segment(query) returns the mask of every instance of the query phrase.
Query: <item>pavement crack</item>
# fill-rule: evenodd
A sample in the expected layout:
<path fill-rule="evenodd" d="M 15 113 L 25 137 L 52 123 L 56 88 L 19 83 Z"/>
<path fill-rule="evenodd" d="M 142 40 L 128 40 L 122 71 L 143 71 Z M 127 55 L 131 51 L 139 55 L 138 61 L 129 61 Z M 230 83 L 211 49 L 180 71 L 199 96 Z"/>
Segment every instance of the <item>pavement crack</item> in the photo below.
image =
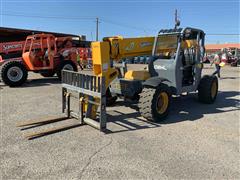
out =
<path fill-rule="evenodd" d="M 111 137 L 109 142 L 95 151 L 89 158 L 88 161 L 81 171 L 80 174 L 79 179 L 82 179 L 82 177 L 84 173 L 88 167 L 91 163 L 93 158 L 104 149 L 110 145 L 111 145 L 113 140 L 112 137 Z"/>

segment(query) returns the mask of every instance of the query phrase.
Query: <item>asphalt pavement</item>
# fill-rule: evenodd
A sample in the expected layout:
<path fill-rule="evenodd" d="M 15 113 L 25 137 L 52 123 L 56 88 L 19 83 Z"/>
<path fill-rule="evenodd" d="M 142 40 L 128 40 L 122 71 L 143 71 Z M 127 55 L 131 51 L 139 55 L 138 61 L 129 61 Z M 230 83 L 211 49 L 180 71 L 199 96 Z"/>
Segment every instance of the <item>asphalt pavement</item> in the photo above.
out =
<path fill-rule="evenodd" d="M 222 68 L 222 77 L 219 81 L 219 92 L 216 102 L 210 105 L 198 103 L 196 94 L 174 98 L 169 117 L 161 123 L 148 122 L 140 116 L 135 105 L 131 105 L 119 99 L 115 106 L 107 108 L 109 132 L 105 134 L 87 125 L 79 126 L 52 134 L 31 140 L 24 138 L 24 134 L 68 124 L 77 121 L 73 119 L 50 124 L 32 129 L 22 130 L 16 127 L 16 123 L 29 119 L 37 119 L 41 117 L 61 114 L 61 83 L 55 78 L 42 78 L 39 74 L 30 73 L 28 82 L 24 86 L 17 88 L 10 88 L 0 83 L 1 141 L 0 153 L 1 163 L 0 176 L 2 180 L 15 179 L 114 179 L 240 179 L 239 128 L 240 90 L 240 67 L 227 67 Z M 203 74 L 210 74 L 215 70 L 207 65 Z"/>

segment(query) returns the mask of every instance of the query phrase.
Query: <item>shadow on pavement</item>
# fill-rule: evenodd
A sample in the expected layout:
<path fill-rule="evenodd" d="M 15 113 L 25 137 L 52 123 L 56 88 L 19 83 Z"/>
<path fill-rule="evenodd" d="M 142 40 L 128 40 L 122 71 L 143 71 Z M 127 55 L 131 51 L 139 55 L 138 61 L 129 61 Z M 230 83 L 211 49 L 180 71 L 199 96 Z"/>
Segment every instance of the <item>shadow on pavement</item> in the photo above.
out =
<path fill-rule="evenodd" d="M 239 79 L 239 77 L 221 77 L 220 80 L 227 79 Z"/>
<path fill-rule="evenodd" d="M 44 78 L 44 77 L 40 79 L 29 79 L 22 85 L 18 87 L 11 87 L 14 88 L 20 88 L 33 87 L 44 86 L 48 86 L 54 84 L 59 84 L 62 82 L 56 77 L 50 77 Z M 6 87 L 8 85 L 5 85 L 1 80 L 0 82 L 0 88 Z"/>
<path fill-rule="evenodd" d="M 239 95 L 239 92 L 235 91 L 229 91 L 227 92 L 219 92 L 219 93 L 216 100 L 213 104 L 205 104 L 198 102 L 197 98 L 193 97 L 197 95 L 192 94 L 187 97 L 182 97 L 173 99 L 172 107 L 170 116 L 164 121 L 161 123 L 164 124 L 175 123 L 188 120 L 189 121 L 193 121 L 198 120 L 204 116 L 204 114 L 211 114 L 222 113 L 239 110 L 240 108 L 240 100 L 238 99 L 233 99 L 233 97 Z"/>
<path fill-rule="evenodd" d="M 29 80 L 21 86 L 17 88 L 35 87 L 42 86 L 48 86 L 52 84 L 59 84 L 62 82 L 56 77 L 50 77 L 50 78 L 34 79 Z"/>
<path fill-rule="evenodd" d="M 47 132 L 44 133 L 36 136 L 29 137 L 28 140 L 32 140 L 47 136 L 48 135 L 49 135 L 65 131 L 71 129 L 76 128 L 81 126 L 83 126 L 79 124 L 75 124 L 67 127 L 64 127 L 54 130 Z"/>
<path fill-rule="evenodd" d="M 187 96 L 183 96 L 175 98 L 173 98 L 171 110 L 169 115 L 167 119 L 161 122 L 157 123 L 148 121 L 141 117 L 139 112 L 137 111 L 130 113 L 125 113 L 119 110 L 114 110 L 108 111 L 107 117 L 108 119 L 108 129 L 104 131 L 107 134 L 117 133 L 129 131 L 134 131 L 143 129 L 158 128 L 163 124 L 167 124 L 176 123 L 184 121 L 192 121 L 199 120 L 206 114 L 210 114 L 223 113 L 232 111 L 236 111 L 240 109 L 240 99 L 233 99 L 233 97 L 240 95 L 240 93 L 236 91 L 229 91 L 227 92 L 219 92 L 218 96 L 214 104 L 202 104 L 197 101 L 196 94 L 191 94 Z M 79 123 L 68 126 L 66 126 L 59 128 L 55 128 L 50 131 L 43 133 L 37 134 L 36 136 L 32 136 L 28 139 L 33 139 L 60 132 L 81 126 Z M 119 102 L 115 105 L 122 106 L 127 106 L 137 110 L 136 104 L 130 105 L 130 103 Z M 111 128 L 113 124 L 116 128 Z M 28 127 L 24 129 L 29 129 Z M 32 126 L 37 127 L 38 126 Z"/>
<path fill-rule="evenodd" d="M 2 88 L 6 86 L 0 78 L 0 89 L 4 89 Z"/>
<path fill-rule="evenodd" d="M 162 126 L 158 123 L 152 122 L 145 120 L 141 118 L 139 112 L 137 112 L 125 114 L 121 112 L 114 110 L 114 112 L 118 114 L 117 116 L 109 115 L 108 113 L 108 123 L 112 123 L 124 129 L 119 130 L 112 130 L 108 129 L 104 132 L 109 134 L 113 133 L 117 133 L 121 132 L 138 130 L 143 129 L 156 128 Z M 129 120 L 132 118 L 139 122 L 135 122 L 131 120 Z"/>
<path fill-rule="evenodd" d="M 0 89 L 4 89 L 2 88 L 6 86 L 4 85 L 0 85 Z"/>
<path fill-rule="evenodd" d="M 150 128 L 154 128 L 161 127 L 161 124 L 167 124 L 176 123 L 184 121 L 192 121 L 199 120 L 206 114 L 211 114 L 222 113 L 239 110 L 240 108 L 240 99 L 233 99 L 234 96 L 240 95 L 240 93 L 236 91 L 231 91 L 225 92 L 219 92 L 218 96 L 214 104 L 203 104 L 197 101 L 197 94 L 191 94 L 187 96 L 182 96 L 172 99 L 172 104 L 169 116 L 163 121 L 157 123 L 148 121 L 141 118 L 139 112 L 129 113 L 131 114 L 125 114 L 115 110 L 118 114 L 114 116 L 108 114 L 108 122 L 110 122 L 120 126 L 124 128 L 124 130 L 108 130 L 107 133 L 116 133 L 120 132 L 137 130 Z M 123 105 L 129 106 L 134 109 L 137 109 L 136 104 L 131 107 L 130 103 L 118 102 L 118 105 Z M 134 122 L 130 119 L 138 119 L 135 122 Z M 143 121 L 140 123 L 136 122 L 137 121 Z"/>

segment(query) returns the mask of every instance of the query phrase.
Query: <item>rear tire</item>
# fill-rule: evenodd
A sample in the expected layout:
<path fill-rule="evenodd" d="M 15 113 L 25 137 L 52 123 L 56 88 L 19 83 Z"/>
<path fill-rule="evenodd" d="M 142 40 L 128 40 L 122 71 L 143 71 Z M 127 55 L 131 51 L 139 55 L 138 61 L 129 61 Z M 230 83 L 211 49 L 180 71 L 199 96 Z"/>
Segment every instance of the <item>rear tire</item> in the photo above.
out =
<path fill-rule="evenodd" d="M 150 121 L 156 122 L 161 121 L 165 119 L 169 113 L 169 109 L 171 101 L 171 93 L 170 89 L 167 85 L 163 84 L 160 84 L 156 89 L 149 87 L 144 87 L 141 94 L 140 93 L 139 105 L 138 103 L 140 113 L 143 117 Z"/>
<path fill-rule="evenodd" d="M 66 60 L 62 62 L 59 67 L 57 71 L 57 75 L 60 81 L 61 79 L 61 73 L 63 69 L 70 70 L 71 71 L 75 71 L 76 72 L 77 71 L 77 67 L 73 62 L 69 60 Z"/>
<path fill-rule="evenodd" d="M 1 75 L 3 82 L 7 85 L 11 87 L 15 87 L 20 86 L 27 81 L 28 73 L 25 67 L 22 62 L 14 61 L 10 61 L 6 63 L 5 63 L 2 68 Z"/>
<path fill-rule="evenodd" d="M 198 97 L 199 101 L 203 103 L 210 104 L 214 103 L 215 100 L 217 96 L 218 90 L 218 80 L 216 76 L 213 76 L 205 75 L 200 81 L 198 88 Z"/>

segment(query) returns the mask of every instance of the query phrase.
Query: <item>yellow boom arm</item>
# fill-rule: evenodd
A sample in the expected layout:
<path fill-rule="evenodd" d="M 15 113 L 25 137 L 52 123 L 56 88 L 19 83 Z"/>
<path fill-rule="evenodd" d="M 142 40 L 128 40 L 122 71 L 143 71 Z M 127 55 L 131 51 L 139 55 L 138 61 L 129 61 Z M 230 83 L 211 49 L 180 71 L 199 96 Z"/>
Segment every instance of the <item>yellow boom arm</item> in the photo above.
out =
<path fill-rule="evenodd" d="M 110 60 L 117 61 L 123 58 L 130 57 L 146 55 L 151 55 L 152 53 L 153 46 L 154 42 L 154 37 L 150 37 L 128 38 L 124 38 L 120 36 L 116 36 L 114 37 L 107 37 L 103 39 L 103 42 L 94 42 L 91 44 L 92 48 L 92 55 L 93 71 L 94 75 L 100 76 L 104 76 L 106 79 L 106 87 L 108 87 L 112 80 L 113 80 L 117 77 L 118 73 L 116 69 L 111 66 L 112 61 Z"/>

